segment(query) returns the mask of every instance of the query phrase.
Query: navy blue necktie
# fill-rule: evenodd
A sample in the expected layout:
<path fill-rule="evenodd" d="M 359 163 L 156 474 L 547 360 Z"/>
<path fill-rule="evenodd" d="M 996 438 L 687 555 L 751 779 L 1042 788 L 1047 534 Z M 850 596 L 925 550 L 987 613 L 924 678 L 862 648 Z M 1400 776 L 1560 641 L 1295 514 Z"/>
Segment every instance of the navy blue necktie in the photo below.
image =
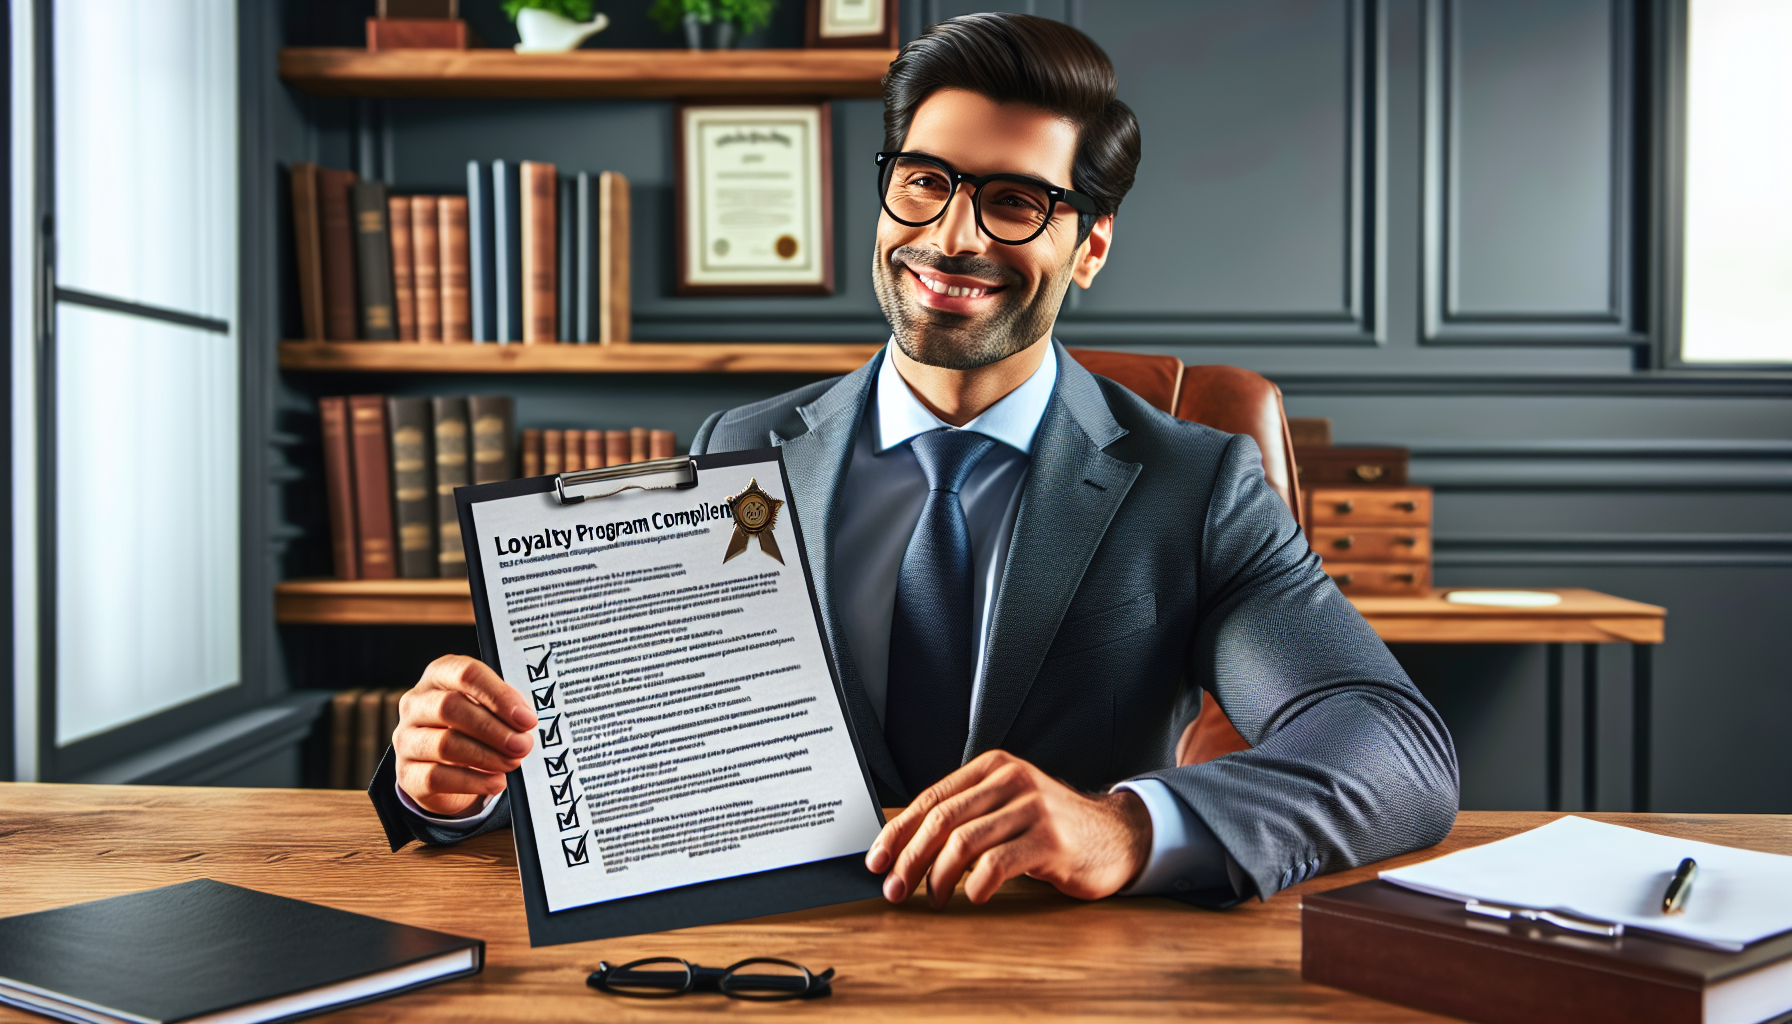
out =
<path fill-rule="evenodd" d="M 944 428 L 916 436 L 909 444 L 930 488 L 900 568 L 892 623 L 884 729 L 895 761 L 911 798 L 960 766 L 968 737 L 974 668 L 973 581 L 969 533 L 958 491 L 995 442 L 975 432 Z"/>

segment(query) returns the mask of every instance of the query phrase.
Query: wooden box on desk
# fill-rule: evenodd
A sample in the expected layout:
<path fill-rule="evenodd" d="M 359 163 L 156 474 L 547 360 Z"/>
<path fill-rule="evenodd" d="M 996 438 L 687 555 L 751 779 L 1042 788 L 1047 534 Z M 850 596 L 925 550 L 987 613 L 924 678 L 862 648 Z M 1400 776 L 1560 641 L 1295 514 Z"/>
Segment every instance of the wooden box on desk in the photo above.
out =
<path fill-rule="evenodd" d="M 1307 533 L 1312 547 L 1322 557 L 1325 570 L 1346 594 L 1382 594 L 1425 593 L 1431 585 L 1432 519 L 1432 491 L 1424 487 L 1360 487 L 1314 486 L 1305 491 Z"/>

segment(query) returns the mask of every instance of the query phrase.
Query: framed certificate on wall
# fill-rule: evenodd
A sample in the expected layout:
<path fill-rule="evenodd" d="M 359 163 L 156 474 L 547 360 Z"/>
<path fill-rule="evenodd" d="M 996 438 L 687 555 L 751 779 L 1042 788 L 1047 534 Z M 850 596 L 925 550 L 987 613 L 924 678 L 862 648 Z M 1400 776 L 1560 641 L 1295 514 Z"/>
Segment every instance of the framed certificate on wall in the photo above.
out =
<path fill-rule="evenodd" d="M 768 105 L 680 105 L 676 133 L 678 294 L 759 295 L 831 294 L 834 289 L 830 107 L 829 103 Z"/>
<path fill-rule="evenodd" d="M 872 48 L 896 49 L 898 44 L 897 0 L 808 0 L 806 27 L 806 43 L 807 47 Z"/>

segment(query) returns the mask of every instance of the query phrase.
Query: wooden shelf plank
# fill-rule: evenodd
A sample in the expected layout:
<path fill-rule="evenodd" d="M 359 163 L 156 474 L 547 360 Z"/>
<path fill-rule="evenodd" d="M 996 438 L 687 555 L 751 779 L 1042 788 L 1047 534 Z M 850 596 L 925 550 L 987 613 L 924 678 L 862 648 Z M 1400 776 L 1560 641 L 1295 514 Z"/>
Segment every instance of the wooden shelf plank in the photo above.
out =
<path fill-rule="evenodd" d="M 426 344 L 411 342 L 327 342 L 285 341 L 279 345 L 279 365 L 285 370 L 339 372 L 469 373 L 795 373 L 826 375 L 850 372 L 872 357 L 879 344 L 634 342 L 608 345 L 584 344 Z"/>
<path fill-rule="evenodd" d="M 369 51 L 353 48 L 287 48 L 279 51 L 280 76 L 306 93 L 321 96 L 395 97 L 617 98 L 670 97 L 879 97 L 881 77 L 897 54 L 891 50 L 733 50 L 719 51 L 595 49 L 559 54 L 519 54 L 503 49 Z"/>
<path fill-rule="evenodd" d="M 1428 595 L 1403 597 L 1355 597 L 1350 599 L 1384 641 L 1395 643 L 1659 643 L 1663 641 L 1666 609 L 1582 589 L 1560 589 L 1565 599 L 1560 605 L 1542 609 L 1487 608 L 1447 604 L 1441 588 Z M 276 586 L 276 620 L 281 623 L 330 624 L 473 624 L 472 605 L 466 580 L 343 581 L 332 579 L 286 581 Z"/>

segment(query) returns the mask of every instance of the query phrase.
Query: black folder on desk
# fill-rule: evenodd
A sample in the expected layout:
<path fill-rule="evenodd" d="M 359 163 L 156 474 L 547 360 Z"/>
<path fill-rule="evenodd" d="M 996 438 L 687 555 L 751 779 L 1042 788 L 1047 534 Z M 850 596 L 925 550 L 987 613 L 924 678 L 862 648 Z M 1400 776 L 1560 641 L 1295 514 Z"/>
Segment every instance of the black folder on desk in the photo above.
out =
<path fill-rule="evenodd" d="M 508 776 L 510 812 L 532 946 L 549 945 L 655 932 L 742 919 L 880 897 L 882 879 L 865 868 L 862 855 L 849 855 L 614 899 L 556 911 L 550 911 L 524 771 L 519 769 Z M 652 486 L 671 488 L 663 482 L 665 473 L 688 471 L 692 480 L 707 470 L 776 460 L 784 494 L 790 494 L 780 450 L 767 449 L 671 459 L 461 488 L 455 491 L 470 580 L 481 656 L 488 665 L 500 666 L 499 648 L 486 586 L 485 549 L 473 513 L 479 503 L 535 494 L 552 494 L 566 506 L 609 496 L 599 493 L 637 474 L 663 481 Z M 793 502 L 782 509 L 787 514 L 817 631 L 823 627 Z M 866 796 L 879 822 L 883 821 L 871 775 L 855 735 L 852 740 Z M 853 724 L 822 632 L 823 656 L 848 734 Z"/>

